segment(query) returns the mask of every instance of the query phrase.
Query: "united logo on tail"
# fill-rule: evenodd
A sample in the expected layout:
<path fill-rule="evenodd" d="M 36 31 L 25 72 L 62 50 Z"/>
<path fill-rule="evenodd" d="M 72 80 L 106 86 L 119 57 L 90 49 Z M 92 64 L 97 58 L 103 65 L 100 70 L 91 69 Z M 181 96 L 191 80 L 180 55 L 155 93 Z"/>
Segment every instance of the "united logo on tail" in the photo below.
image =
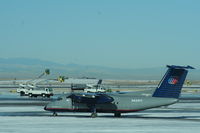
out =
<path fill-rule="evenodd" d="M 178 77 L 171 77 L 170 79 L 169 77 L 168 83 L 174 85 L 178 83 Z"/>

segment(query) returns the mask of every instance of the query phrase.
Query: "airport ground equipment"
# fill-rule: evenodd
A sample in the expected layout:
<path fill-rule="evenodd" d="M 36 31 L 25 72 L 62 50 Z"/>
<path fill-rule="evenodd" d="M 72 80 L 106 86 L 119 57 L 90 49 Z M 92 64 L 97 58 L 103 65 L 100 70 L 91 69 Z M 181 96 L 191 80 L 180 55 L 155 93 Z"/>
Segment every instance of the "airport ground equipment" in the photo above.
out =
<path fill-rule="evenodd" d="M 45 75 L 49 75 L 50 74 L 50 70 L 49 69 L 45 69 L 45 72 L 44 72 L 40 75 L 34 79 L 32 79 L 26 82 L 27 83 L 19 84 L 19 88 L 17 89 L 17 93 L 20 93 L 20 96 L 27 96 L 31 97 L 33 96 L 35 97 L 40 96 L 45 97 L 49 97 L 53 95 L 53 92 L 51 88 L 42 88 L 37 86 L 37 83 L 44 81 L 46 81 L 46 79 L 40 79 L 41 77 Z"/>
<path fill-rule="evenodd" d="M 158 107 L 170 105 L 178 102 L 182 87 L 186 78 L 188 71 L 187 69 L 195 69 L 190 66 L 183 66 L 167 65 L 168 69 L 164 76 L 161 80 L 157 88 L 150 90 L 141 91 L 135 92 L 122 92 L 100 93 L 71 93 L 65 94 L 56 100 L 47 104 L 44 108 L 45 110 L 50 111 L 55 115 L 59 112 L 91 112 L 91 117 L 96 117 L 97 113 L 114 113 L 114 117 L 120 117 L 122 113 L 126 113 L 145 110 Z"/>
<path fill-rule="evenodd" d="M 52 88 L 39 88 L 35 89 L 31 88 L 27 89 L 28 88 L 23 88 L 21 89 L 17 89 L 17 92 L 20 93 L 21 96 L 38 97 L 38 96 L 47 97 L 53 96 L 53 92 Z"/>
<path fill-rule="evenodd" d="M 94 93 L 101 92 L 105 92 L 106 90 L 102 85 L 102 79 L 100 79 L 97 84 L 71 84 L 71 91 L 73 92 L 77 91 L 81 91 L 87 93 Z"/>
<path fill-rule="evenodd" d="M 102 85 L 102 79 L 100 79 L 97 84 L 93 85 L 89 84 L 86 84 L 86 89 L 85 87 L 84 92 L 89 93 L 101 93 L 106 91 L 106 90 Z"/>

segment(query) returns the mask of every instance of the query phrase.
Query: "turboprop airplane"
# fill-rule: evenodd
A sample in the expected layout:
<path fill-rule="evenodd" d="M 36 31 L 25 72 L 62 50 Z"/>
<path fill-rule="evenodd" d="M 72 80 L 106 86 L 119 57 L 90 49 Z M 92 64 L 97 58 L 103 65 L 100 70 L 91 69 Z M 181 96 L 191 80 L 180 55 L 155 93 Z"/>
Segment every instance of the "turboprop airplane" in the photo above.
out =
<path fill-rule="evenodd" d="M 187 69 L 195 69 L 190 66 L 183 66 L 167 65 L 168 69 L 166 73 L 155 90 L 150 90 L 135 92 L 129 92 L 123 93 L 121 92 L 102 93 L 72 93 L 66 94 L 61 97 L 57 100 L 51 102 L 45 106 L 45 110 L 53 112 L 53 115 L 56 116 L 58 112 L 91 112 L 91 117 L 96 117 L 97 113 L 114 113 L 114 117 L 120 117 L 122 113 L 126 113 L 140 111 L 153 108 L 170 105 L 178 102 L 179 96 L 181 92 L 182 87 L 186 78 L 188 71 Z"/>

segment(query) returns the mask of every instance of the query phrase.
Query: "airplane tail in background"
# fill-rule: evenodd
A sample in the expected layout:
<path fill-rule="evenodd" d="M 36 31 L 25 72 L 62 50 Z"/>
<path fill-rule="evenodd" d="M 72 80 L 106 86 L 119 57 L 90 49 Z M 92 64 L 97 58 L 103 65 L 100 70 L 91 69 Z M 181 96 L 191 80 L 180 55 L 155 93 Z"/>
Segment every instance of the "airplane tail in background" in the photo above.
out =
<path fill-rule="evenodd" d="M 179 96 L 188 72 L 187 69 L 194 69 L 193 67 L 189 66 L 176 66 L 172 65 L 172 66 L 167 65 L 168 69 L 168 70 L 160 82 L 153 95 L 153 97 L 157 97 L 170 98 L 179 98 Z"/>
<path fill-rule="evenodd" d="M 97 84 L 98 85 L 102 84 L 102 79 L 100 79 Z"/>

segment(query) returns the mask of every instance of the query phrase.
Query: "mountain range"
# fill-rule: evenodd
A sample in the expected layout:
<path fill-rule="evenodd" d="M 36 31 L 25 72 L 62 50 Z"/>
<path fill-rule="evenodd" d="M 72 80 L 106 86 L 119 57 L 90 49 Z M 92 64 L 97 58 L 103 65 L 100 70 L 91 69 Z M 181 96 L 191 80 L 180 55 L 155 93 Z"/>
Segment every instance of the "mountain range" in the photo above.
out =
<path fill-rule="evenodd" d="M 161 79 L 163 75 L 166 71 L 166 67 L 165 66 L 161 67 L 149 68 L 134 69 L 116 68 L 107 67 L 99 66 L 86 65 L 72 64 L 67 64 L 65 65 L 49 61 L 42 60 L 38 59 L 22 58 L 0 58 L 0 79 L 15 79 L 13 78 L 19 79 L 34 78 L 40 75 L 46 68 L 50 69 L 51 74 L 48 76 L 51 78 L 56 78 L 61 75 L 67 77 L 75 77 L 73 78 L 82 77 L 98 78 L 107 79 L 116 79 L 135 80 L 157 80 Z M 188 78 L 192 80 L 200 80 L 200 71 L 199 69 L 195 69 L 190 72 Z"/>

